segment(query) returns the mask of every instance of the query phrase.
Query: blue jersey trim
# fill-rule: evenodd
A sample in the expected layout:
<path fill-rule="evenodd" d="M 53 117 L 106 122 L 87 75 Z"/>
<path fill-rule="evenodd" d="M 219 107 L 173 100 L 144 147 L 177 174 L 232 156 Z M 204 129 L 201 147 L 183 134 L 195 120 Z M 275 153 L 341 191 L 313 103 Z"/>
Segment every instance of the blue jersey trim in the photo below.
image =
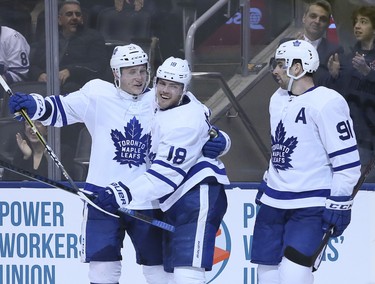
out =
<path fill-rule="evenodd" d="M 151 169 L 150 169 L 146 171 L 148 172 L 146 173 L 148 173 L 159 179 L 165 183 L 171 186 L 174 190 L 176 189 L 178 185 L 173 182 L 169 179 L 167 179 L 164 175 L 160 174 L 157 172 Z"/>
<path fill-rule="evenodd" d="M 217 166 L 210 163 L 206 161 L 202 161 L 193 166 L 189 171 L 185 177 L 182 183 L 189 179 L 200 171 L 206 168 L 210 168 L 211 169 L 216 173 L 220 175 L 226 175 L 226 171 L 225 168 L 220 169 Z"/>
<path fill-rule="evenodd" d="M 50 98 L 54 106 L 54 110 L 52 116 L 51 125 L 54 126 L 56 122 L 57 118 L 57 107 L 56 100 L 55 96 L 54 96 L 50 97 Z"/>
<path fill-rule="evenodd" d="M 347 164 L 337 167 L 333 168 L 333 171 L 336 172 L 348 169 L 349 168 L 353 168 L 358 166 L 362 166 L 361 165 L 360 161 L 358 161 L 351 163 Z"/>
<path fill-rule="evenodd" d="M 62 121 L 62 122 L 64 126 L 67 125 L 67 119 L 66 114 L 62 105 L 60 96 L 57 96 L 56 99 L 57 104 L 60 112 L 61 113 Z"/>
<path fill-rule="evenodd" d="M 186 172 L 181 169 L 177 167 L 175 167 L 163 161 L 159 160 L 155 160 L 154 159 L 153 164 L 157 164 L 167 168 L 169 168 L 175 171 L 184 177 L 186 176 Z"/>
<path fill-rule="evenodd" d="M 307 198 L 316 197 L 326 197 L 330 196 L 330 189 L 319 189 L 302 192 L 298 192 L 280 191 L 275 190 L 267 186 L 265 190 L 265 194 L 270 197 L 275 199 L 282 200 L 291 200 Z"/>
<path fill-rule="evenodd" d="M 344 149 L 342 149 L 341 150 L 328 154 L 329 158 L 331 158 L 341 155 L 351 152 L 352 152 L 357 150 L 357 146 L 355 145 L 348 148 Z"/>

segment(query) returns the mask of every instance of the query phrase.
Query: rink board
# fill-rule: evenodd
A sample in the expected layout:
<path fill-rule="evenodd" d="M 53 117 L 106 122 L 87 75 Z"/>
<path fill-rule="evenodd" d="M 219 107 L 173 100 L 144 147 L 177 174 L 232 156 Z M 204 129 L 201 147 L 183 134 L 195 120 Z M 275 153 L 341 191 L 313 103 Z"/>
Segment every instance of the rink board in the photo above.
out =
<path fill-rule="evenodd" d="M 0 283 L 5 284 L 43 284 L 88 283 L 87 277 L 88 265 L 80 262 L 80 231 L 82 208 L 82 201 L 75 196 L 57 189 L 45 188 L 0 188 Z M 354 283 L 375 283 L 375 223 L 372 218 L 375 214 L 375 191 L 360 191 L 356 198 L 353 209 L 352 223 L 342 236 L 331 240 L 320 269 L 315 274 L 316 284 L 337 283 L 349 284 Z M 257 207 L 254 202 L 256 191 L 251 188 L 252 184 L 243 184 L 227 190 L 229 206 L 216 240 L 215 263 L 213 270 L 207 274 L 208 283 L 224 284 L 222 283 L 256 284 L 256 266 L 250 263 L 250 251 L 254 221 Z M 124 244 L 122 277 L 120 283 L 144 284 L 141 267 L 135 264 L 134 250 L 127 236 Z"/>

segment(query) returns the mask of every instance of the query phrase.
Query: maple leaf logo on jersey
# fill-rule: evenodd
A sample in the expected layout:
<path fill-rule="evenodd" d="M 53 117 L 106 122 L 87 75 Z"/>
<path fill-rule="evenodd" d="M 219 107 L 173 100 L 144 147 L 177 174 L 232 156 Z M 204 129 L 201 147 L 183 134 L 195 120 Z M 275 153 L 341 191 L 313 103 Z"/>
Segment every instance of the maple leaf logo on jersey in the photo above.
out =
<path fill-rule="evenodd" d="M 286 133 L 282 121 L 280 121 L 277 127 L 275 132 L 275 136 L 271 135 L 272 143 L 272 163 L 276 170 L 286 170 L 292 168 L 291 161 L 291 155 L 294 151 L 295 148 L 298 143 L 297 138 L 293 137 L 294 136 L 285 139 Z"/>
<path fill-rule="evenodd" d="M 134 116 L 124 128 L 125 131 L 124 134 L 120 131 L 116 130 L 111 130 L 111 136 L 113 141 L 116 148 L 116 156 L 112 159 L 122 164 L 128 164 L 130 168 L 134 165 L 135 166 L 139 166 L 146 162 L 146 158 L 151 144 L 151 135 L 148 133 L 142 136 L 142 131 L 143 129 L 136 118 Z"/>

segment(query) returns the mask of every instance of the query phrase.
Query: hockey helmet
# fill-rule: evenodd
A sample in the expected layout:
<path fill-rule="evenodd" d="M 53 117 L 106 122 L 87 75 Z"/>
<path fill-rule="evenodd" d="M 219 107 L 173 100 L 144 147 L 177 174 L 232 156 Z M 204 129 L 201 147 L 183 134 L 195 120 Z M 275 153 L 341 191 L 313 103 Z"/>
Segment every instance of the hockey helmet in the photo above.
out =
<path fill-rule="evenodd" d="M 311 73 L 315 72 L 318 68 L 320 63 L 319 60 L 319 56 L 316 50 L 313 45 L 308 42 L 304 40 L 291 40 L 281 44 L 277 49 L 275 55 L 276 60 L 280 59 L 284 59 L 287 69 L 287 75 L 294 79 L 298 79 L 307 73 Z M 290 75 L 289 70 L 293 63 L 292 62 L 297 59 L 301 60 L 303 69 L 304 70 L 298 77 Z"/>
<path fill-rule="evenodd" d="M 185 92 L 189 84 L 192 76 L 188 61 L 180 58 L 170 57 L 169 56 L 157 70 L 156 74 L 156 78 L 158 78 L 168 80 L 175 82 L 182 83 L 184 87 L 182 88 Z"/>
<path fill-rule="evenodd" d="M 115 47 L 110 61 L 110 65 L 112 69 L 120 79 L 121 75 L 120 70 L 123 67 L 128 67 L 146 64 L 148 72 L 149 69 L 148 55 L 144 52 L 142 48 L 137 45 L 133 44 L 128 45 L 120 46 Z"/>

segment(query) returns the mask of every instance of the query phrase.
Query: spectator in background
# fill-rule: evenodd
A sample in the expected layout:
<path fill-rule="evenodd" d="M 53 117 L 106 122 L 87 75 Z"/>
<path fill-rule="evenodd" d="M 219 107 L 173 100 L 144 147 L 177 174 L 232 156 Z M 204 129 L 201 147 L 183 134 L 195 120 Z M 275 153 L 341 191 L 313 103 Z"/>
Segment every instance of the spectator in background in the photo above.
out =
<path fill-rule="evenodd" d="M 327 0 L 331 5 L 332 9 L 332 13 L 334 20 L 335 25 L 340 44 L 343 46 L 345 52 L 348 52 L 355 42 L 352 32 L 352 28 L 351 21 L 348 20 L 355 9 L 362 5 L 369 5 L 374 3 L 373 0 L 348 0 L 344 1 L 334 0 Z M 310 3 L 314 2 L 316 0 L 303 0 L 303 2 Z"/>
<path fill-rule="evenodd" d="M 22 132 L 16 134 L 16 144 L 17 146 L 14 153 L 12 164 L 18 167 L 37 175 L 48 176 L 48 155 L 46 155 L 45 147 L 42 144 L 28 123 L 24 121 L 24 127 Z M 64 146 L 62 149 L 62 162 L 68 173 L 73 174 L 73 157 L 72 152 Z M 28 179 L 23 176 L 7 170 L 4 170 L 3 180 L 14 181 Z M 40 134 L 46 139 L 48 131 L 47 127 L 37 120 L 34 123 Z"/>
<path fill-rule="evenodd" d="M 171 56 L 178 57 L 184 57 L 183 34 L 183 22 L 182 17 L 175 7 L 177 1 L 167 0 L 154 0 L 155 5 L 157 8 L 156 12 L 152 14 L 151 22 L 152 34 L 159 39 L 160 51 L 159 49 L 160 55 L 159 55 L 161 62 L 156 62 L 155 65 L 161 65 L 163 60 Z M 173 38 L 170 36 L 173 35 Z"/>
<path fill-rule="evenodd" d="M 15 30 L 11 28 L 4 26 L 0 26 L 0 75 L 2 75 L 5 81 L 9 84 L 16 82 L 26 80 L 29 69 L 29 59 L 30 47 L 25 37 Z"/>
<path fill-rule="evenodd" d="M 375 6 L 361 6 L 354 11 L 352 15 L 353 33 L 357 41 L 352 50 L 345 59 L 344 67 L 340 81 L 344 88 L 343 94 L 349 105 L 354 124 L 354 129 L 356 133 L 361 161 L 362 165 L 366 165 L 374 154 L 375 148 L 375 54 Z M 370 177 L 369 181 L 375 181 L 374 177 Z"/>
<path fill-rule="evenodd" d="M 317 70 L 313 76 L 314 84 L 324 86 L 338 90 L 339 88 L 335 81 L 338 77 L 340 68 L 340 57 L 343 58 L 344 50 L 341 46 L 331 42 L 329 42 L 325 36 L 329 26 L 332 12 L 331 6 L 329 2 L 325 0 L 319 0 L 308 4 L 308 5 L 304 13 L 302 21 L 303 25 L 303 33 L 298 33 L 297 38 L 305 40 L 313 45 L 317 49 L 319 57 L 320 64 Z"/>
<path fill-rule="evenodd" d="M 100 31 L 107 41 L 120 41 L 127 44 L 133 43 L 135 39 L 151 39 L 150 20 L 151 14 L 154 13 L 155 8 L 152 0 L 148 0 L 146 5 L 142 0 L 136 0 L 130 4 L 128 0 L 114 0 L 112 7 L 105 9 L 99 13 L 98 18 L 97 29 Z"/>
<path fill-rule="evenodd" d="M 128 0 L 114 0 L 114 5 L 117 12 L 121 11 L 125 8 L 123 7 L 129 5 L 131 8 L 132 9 L 137 12 L 141 10 L 143 8 L 144 4 L 144 0 L 136 0 L 132 1 Z"/>
<path fill-rule="evenodd" d="M 90 29 L 84 27 L 82 12 L 79 1 L 70 0 L 60 3 L 58 11 L 59 37 L 59 52 L 60 56 L 59 61 L 60 68 L 59 75 L 62 93 L 69 93 L 77 90 L 91 79 L 104 77 L 104 72 L 107 65 L 106 51 L 104 39 L 97 31 Z M 45 39 L 37 43 L 32 53 L 30 60 L 31 61 L 30 74 L 31 79 L 43 82 L 47 82 L 46 65 L 46 60 L 45 56 L 46 52 L 45 43 Z"/>

